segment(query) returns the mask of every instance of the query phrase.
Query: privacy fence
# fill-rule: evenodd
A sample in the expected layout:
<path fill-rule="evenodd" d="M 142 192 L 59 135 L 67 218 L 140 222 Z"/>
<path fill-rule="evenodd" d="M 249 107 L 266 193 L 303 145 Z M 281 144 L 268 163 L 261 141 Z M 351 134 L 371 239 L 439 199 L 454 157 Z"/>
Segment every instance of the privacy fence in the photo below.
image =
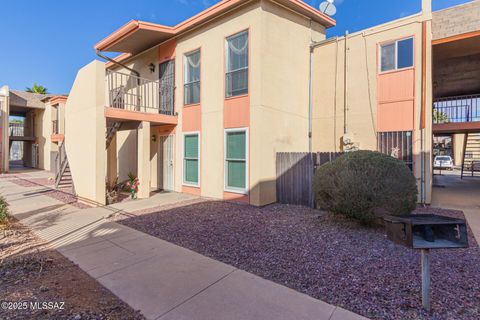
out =
<path fill-rule="evenodd" d="M 301 153 L 283 152 L 276 155 L 276 182 L 277 202 L 285 204 L 302 205 L 311 207 L 315 207 L 315 203 L 312 188 L 314 175 L 317 168 L 322 165 L 335 159 L 344 153 L 323 152 L 315 153 Z"/>

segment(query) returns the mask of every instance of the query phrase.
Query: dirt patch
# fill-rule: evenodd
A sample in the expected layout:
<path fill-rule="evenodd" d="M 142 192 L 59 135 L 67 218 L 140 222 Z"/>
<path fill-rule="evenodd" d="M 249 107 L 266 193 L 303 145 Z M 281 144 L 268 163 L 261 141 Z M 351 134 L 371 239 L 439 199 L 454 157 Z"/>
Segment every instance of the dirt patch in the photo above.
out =
<path fill-rule="evenodd" d="M 333 304 L 373 319 L 480 319 L 480 251 L 470 231 L 470 249 L 434 250 L 431 255 L 432 267 L 432 299 L 433 315 L 427 315 L 422 311 L 421 300 L 420 252 L 393 244 L 387 239 L 383 228 L 365 228 L 354 222 L 304 207 L 281 205 L 273 205 L 262 208 L 212 201 L 171 208 L 159 209 L 155 212 L 136 212 L 136 216 L 125 217 L 120 223 L 226 263 Z M 437 213 L 463 218 L 462 212 L 434 209 L 419 209 L 423 213 Z"/>
<path fill-rule="evenodd" d="M 0 310 L 0 319 L 72 319 L 76 320 L 105 319 L 145 319 L 140 314 L 136 312 L 74 264 L 57 252 L 48 248 L 43 241 L 36 237 L 28 229 L 14 220 L 7 230 L 0 230 L 0 302 L 26 302 L 27 308 L 22 310 Z M 48 309 L 48 304 L 45 310 L 32 310 L 30 303 L 49 303 L 57 303 L 57 309 Z"/>

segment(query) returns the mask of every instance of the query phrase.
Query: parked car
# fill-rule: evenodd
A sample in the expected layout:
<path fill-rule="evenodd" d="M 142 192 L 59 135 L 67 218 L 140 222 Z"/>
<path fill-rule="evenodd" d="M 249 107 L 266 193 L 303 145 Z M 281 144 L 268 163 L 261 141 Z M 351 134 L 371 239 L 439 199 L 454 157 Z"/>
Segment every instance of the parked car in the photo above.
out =
<path fill-rule="evenodd" d="M 449 156 L 436 156 L 434 159 L 434 169 L 444 169 L 453 170 L 453 161 L 451 157 Z"/>

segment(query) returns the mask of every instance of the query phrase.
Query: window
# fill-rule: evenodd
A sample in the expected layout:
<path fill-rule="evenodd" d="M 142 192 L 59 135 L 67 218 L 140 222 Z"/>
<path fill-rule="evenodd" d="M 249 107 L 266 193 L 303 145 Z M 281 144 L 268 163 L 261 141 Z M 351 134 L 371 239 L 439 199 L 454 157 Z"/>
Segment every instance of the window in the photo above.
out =
<path fill-rule="evenodd" d="M 185 134 L 184 137 L 184 184 L 188 185 L 199 186 L 199 136 L 196 132 L 195 134 Z"/>
<path fill-rule="evenodd" d="M 244 129 L 227 129 L 225 135 L 225 189 L 228 191 L 245 193 L 247 185 L 247 131 Z"/>
<path fill-rule="evenodd" d="M 411 67 L 413 66 L 413 38 L 410 38 L 402 40 L 396 41 L 388 44 L 382 45 L 380 49 L 381 57 L 381 67 L 380 65 L 381 72 Z"/>
<path fill-rule="evenodd" d="M 184 104 L 187 105 L 192 104 L 196 104 L 200 102 L 200 50 L 196 51 L 185 55 L 184 60 Z"/>
<path fill-rule="evenodd" d="M 248 32 L 245 31 L 227 38 L 226 45 L 226 96 L 227 98 L 235 96 L 247 94 L 248 92 Z"/>
<path fill-rule="evenodd" d="M 382 153 L 389 155 L 398 159 L 403 160 L 410 169 L 413 169 L 413 161 L 412 138 L 412 131 L 398 131 L 396 132 L 382 132 L 378 133 L 377 142 L 377 150 Z"/>

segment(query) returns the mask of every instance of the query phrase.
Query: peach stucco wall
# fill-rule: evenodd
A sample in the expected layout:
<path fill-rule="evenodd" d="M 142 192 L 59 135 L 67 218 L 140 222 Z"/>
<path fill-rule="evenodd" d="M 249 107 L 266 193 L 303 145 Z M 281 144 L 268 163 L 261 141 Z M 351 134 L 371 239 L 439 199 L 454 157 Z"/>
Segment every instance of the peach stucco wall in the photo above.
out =
<path fill-rule="evenodd" d="M 410 131 L 414 129 L 415 97 L 415 68 L 410 68 L 405 70 L 384 73 L 378 74 L 378 94 L 377 103 L 378 107 L 377 132 L 400 131 Z"/>

